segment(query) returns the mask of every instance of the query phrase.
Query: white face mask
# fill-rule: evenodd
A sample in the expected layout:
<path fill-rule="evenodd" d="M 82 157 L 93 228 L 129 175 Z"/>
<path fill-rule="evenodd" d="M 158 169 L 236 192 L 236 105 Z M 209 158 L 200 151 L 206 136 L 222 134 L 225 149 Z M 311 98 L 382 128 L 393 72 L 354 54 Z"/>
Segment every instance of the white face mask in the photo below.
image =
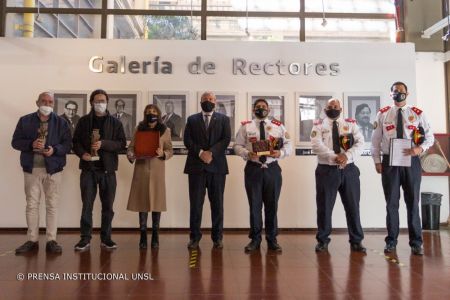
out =
<path fill-rule="evenodd" d="M 42 115 L 47 116 L 51 114 L 53 112 L 53 108 L 49 106 L 40 106 L 39 109 L 39 111 Z"/>
<path fill-rule="evenodd" d="M 107 104 L 105 103 L 96 103 L 95 102 L 94 107 L 95 112 L 100 113 L 105 113 L 107 106 Z"/>

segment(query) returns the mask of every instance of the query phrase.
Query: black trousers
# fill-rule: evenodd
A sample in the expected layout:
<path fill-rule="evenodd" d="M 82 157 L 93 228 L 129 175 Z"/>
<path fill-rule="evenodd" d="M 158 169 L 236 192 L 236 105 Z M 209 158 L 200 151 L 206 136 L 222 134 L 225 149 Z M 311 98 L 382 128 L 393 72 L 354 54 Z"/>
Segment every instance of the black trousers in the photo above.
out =
<path fill-rule="evenodd" d="M 80 223 L 81 238 L 85 240 L 90 240 L 92 235 L 92 214 L 94 203 L 97 193 L 97 187 L 98 185 L 99 195 L 102 207 L 101 216 L 101 240 L 103 241 L 111 239 L 112 226 L 111 225 L 114 214 L 113 207 L 113 203 L 115 198 L 116 188 L 116 176 L 115 172 L 107 173 L 104 171 L 82 171 L 80 178 L 80 183 L 82 203 L 82 211 Z"/>
<path fill-rule="evenodd" d="M 399 214 L 398 214 L 400 194 L 400 185 L 403 190 L 404 200 L 406 204 L 409 236 L 409 242 L 410 246 L 421 246 L 423 242 L 422 235 L 421 222 L 419 212 L 420 186 L 421 182 L 421 167 L 419 157 L 412 157 L 411 167 L 403 167 L 389 166 L 389 156 L 383 156 L 382 165 L 382 183 L 386 201 L 386 206 L 387 214 L 386 221 L 388 234 L 385 240 L 385 242 L 396 246 L 399 233 Z"/>
<path fill-rule="evenodd" d="M 332 213 L 338 192 L 339 192 L 345 211 L 350 243 L 358 243 L 362 241 L 364 236 L 360 221 L 359 203 L 360 201 L 360 182 L 359 178 L 360 174 L 358 167 L 352 163 L 347 165 L 344 169 L 340 169 L 336 166 L 322 165 L 318 165 L 315 172 L 316 186 L 317 223 L 318 231 L 316 238 L 318 242 L 327 243 L 331 242 L 329 236 L 332 230 Z"/>
<path fill-rule="evenodd" d="M 199 174 L 188 174 L 189 187 L 190 209 L 190 239 L 198 241 L 202 238 L 201 227 L 202 214 L 205 195 L 207 189 L 211 210 L 212 228 L 211 237 L 213 241 L 222 240 L 223 234 L 223 198 L 226 176 L 225 174 L 218 174 L 205 171 Z"/>
<path fill-rule="evenodd" d="M 245 186 L 250 208 L 250 227 L 249 238 L 257 242 L 261 242 L 262 222 L 262 208 L 264 204 L 264 213 L 266 240 L 272 242 L 276 242 L 276 238 L 278 234 L 277 217 L 278 202 L 282 184 L 282 180 L 281 169 L 277 162 L 270 163 L 267 168 L 261 168 L 261 165 L 250 161 L 248 161 L 244 169 L 245 175 Z"/>

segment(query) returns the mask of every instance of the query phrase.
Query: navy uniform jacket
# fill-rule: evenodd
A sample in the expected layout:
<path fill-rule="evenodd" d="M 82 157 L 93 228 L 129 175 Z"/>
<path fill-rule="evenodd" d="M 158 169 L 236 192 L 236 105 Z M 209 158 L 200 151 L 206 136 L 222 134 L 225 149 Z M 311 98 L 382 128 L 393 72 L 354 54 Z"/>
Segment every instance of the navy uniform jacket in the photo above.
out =
<path fill-rule="evenodd" d="M 215 112 L 212 115 L 209 124 L 208 131 L 206 130 L 202 112 L 189 116 L 185 129 L 184 136 L 184 143 L 188 151 L 184 172 L 187 174 L 198 174 L 204 171 L 220 174 L 228 174 L 228 167 L 225 152 L 231 140 L 231 131 L 229 118 L 222 114 Z M 212 152 L 213 158 L 212 162 L 209 164 L 204 163 L 199 156 L 201 150 L 206 151 L 208 150 Z"/>

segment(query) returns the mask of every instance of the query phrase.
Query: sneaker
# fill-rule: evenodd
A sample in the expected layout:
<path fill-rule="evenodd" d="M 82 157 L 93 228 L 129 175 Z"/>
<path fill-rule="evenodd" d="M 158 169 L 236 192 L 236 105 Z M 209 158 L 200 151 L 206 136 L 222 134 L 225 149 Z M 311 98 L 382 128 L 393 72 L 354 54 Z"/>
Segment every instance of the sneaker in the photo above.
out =
<path fill-rule="evenodd" d="M 51 253 L 56 253 L 54 254 L 61 253 L 62 253 L 62 247 L 59 245 L 58 245 L 56 241 L 52 240 L 53 241 L 48 241 L 46 245 L 46 252 Z"/>
<path fill-rule="evenodd" d="M 223 249 L 223 241 L 221 240 L 216 240 L 218 241 L 214 241 L 213 244 L 213 248 L 216 249 Z"/>
<path fill-rule="evenodd" d="M 250 253 L 260 249 L 260 243 L 259 241 L 251 240 L 249 244 L 246 245 L 244 249 L 246 253 Z"/>
<path fill-rule="evenodd" d="M 385 253 L 391 253 L 396 251 L 396 245 L 395 245 L 391 243 L 386 243 L 384 250 Z"/>
<path fill-rule="evenodd" d="M 282 247 L 276 242 L 278 241 L 267 241 L 267 245 L 269 250 L 274 251 L 278 253 L 281 253 L 282 251 Z"/>
<path fill-rule="evenodd" d="M 411 251 L 413 255 L 422 256 L 424 254 L 423 249 L 421 246 L 411 246 Z"/>
<path fill-rule="evenodd" d="M 315 252 L 323 252 L 328 251 L 328 243 L 320 242 L 316 245 L 315 250 Z"/>
<path fill-rule="evenodd" d="M 82 251 L 86 250 L 90 248 L 90 241 L 81 239 L 74 247 L 75 251 Z"/>
<path fill-rule="evenodd" d="M 199 248 L 199 241 L 193 240 L 191 239 L 188 244 L 187 247 L 190 250 L 195 250 Z"/>
<path fill-rule="evenodd" d="M 106 248 L 109 249 L 115 249 L 117 248 L 117 244 L 110 239 L 109 240 L 105 240 L 101 242 L 101 246 Z"/>
<path fill-rule="evenodd" d="M 30 252 L 36 250 L 38 250 L 39 246 L 38 242 L 27 241 L 22 245 L 16 249 L 15 248 L 15 253 L 18 254 L 22 254 Z"/>

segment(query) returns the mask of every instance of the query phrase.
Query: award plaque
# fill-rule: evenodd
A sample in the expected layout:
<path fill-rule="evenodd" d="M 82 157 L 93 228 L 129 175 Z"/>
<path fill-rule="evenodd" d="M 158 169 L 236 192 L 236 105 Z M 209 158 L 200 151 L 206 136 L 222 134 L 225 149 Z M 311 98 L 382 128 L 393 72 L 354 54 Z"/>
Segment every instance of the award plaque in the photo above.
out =
<path fill-rule="evenodd" d="M 339 137 L 340 147 L 346 151 L 352 147 L 354 143 L 354 139 L 353 134 L 348 134 L 346 135 L 342 135 Z"/>
<path fill-rule="evenodd" d="M 159 148 L 159 131 L 136 131 L 135 138 L 134 152 L 136 159 L 143 159 L 155 157 L 157 156 L 156 150 Z"/>
<path fill-rule="evenodd" d="M 283 140 L 282 138 L 278 138 L 270 137 L 270 139 L 268 140 L 263 140 L 257 141 L 252 143 L 252 151 L 256 153 L 257 156 L 265 156 L 270 155 L 272 154 L 274 150 L 280 150 L 283 144 Z"/>
<path fill-rule="evenodd" d="M 48 123 L 46 122 L 42 122 L 41 121 L 40 126 L 37 131 L 38 133 L 38 139 L 42 141 L 44 145 L 46 144 L 46 140 L 48 133 Z M 45 146 L 43 149 L 33 149 L 34 152 L 38 153 L 42 153 L 48 150 L 46 148 Z"/>
<path fill-rule="evenodd" d="M 91 145 L 92 145 L 100 140 L 100 134 L 99 129 L 93 129 L 92 135 L 91 138 Z M 98 155 L 98 151 L 91 148 L 91 161 L 97 161 L 101 158 Z"/>

